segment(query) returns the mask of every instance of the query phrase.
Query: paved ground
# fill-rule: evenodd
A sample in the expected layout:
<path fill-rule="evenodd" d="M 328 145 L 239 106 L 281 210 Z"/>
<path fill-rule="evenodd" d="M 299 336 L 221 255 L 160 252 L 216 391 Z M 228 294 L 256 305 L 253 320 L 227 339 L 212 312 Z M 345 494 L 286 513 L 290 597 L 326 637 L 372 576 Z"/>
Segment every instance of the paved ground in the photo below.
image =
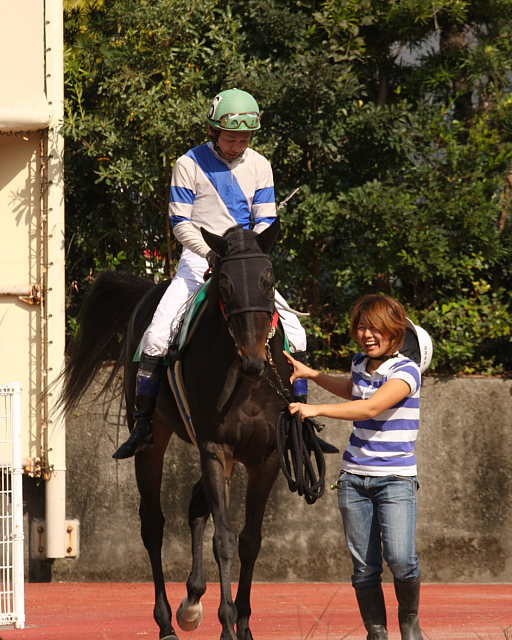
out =
<path fill-rule="evenodd" d="M 31 583 L 26 585 L 26 629 L 0 628 L 0 640 L 158 640 L 158 630 L 152 618 L 153 588 L 149 583 Z M 258 583 L 253 586 L 252 627 L 255 640 L 365 640 L 366 634 L 356 609 L 353 591 L 350 585 L 335 583 Z M 425 640 L 512 640 L 512 585 L 440 584 L 425 584 L 422 591 L 421 620 Z M 203 623 L 195 632 L 179 632 L 180 640 L 219 640 L 220 629 L 216 614 L 219 594 L 218 584 L 210 584 L 202 602 L 205 608 Z M 390 640 L 400 640 L 396 619 L 396 603 L 391 584 L 384 585 L 388 609 Z M 172 606 L 177 607 L 185 594 L 184 584 L 168 584 L 168 593 Z"/>

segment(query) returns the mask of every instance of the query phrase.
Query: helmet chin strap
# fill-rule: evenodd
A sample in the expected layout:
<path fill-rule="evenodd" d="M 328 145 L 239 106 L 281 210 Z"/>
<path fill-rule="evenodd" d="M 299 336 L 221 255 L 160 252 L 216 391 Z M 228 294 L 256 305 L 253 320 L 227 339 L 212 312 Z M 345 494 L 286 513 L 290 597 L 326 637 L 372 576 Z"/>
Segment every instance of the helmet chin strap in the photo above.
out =
<path fill-rule="evenodd" d="M 219 130 L 215 130 L 215 133 L 211 137 L 213 144 L 215 152 L 222 158 L 228 162 L 233 162 L 231 161 L 238 159 L 242 154 L 243 156 L 243 152 L 239 154 L 236 158 L 229 158 L 225 156 L 220 147 L 218 143 L 218 138 L 220 134 Z"/>

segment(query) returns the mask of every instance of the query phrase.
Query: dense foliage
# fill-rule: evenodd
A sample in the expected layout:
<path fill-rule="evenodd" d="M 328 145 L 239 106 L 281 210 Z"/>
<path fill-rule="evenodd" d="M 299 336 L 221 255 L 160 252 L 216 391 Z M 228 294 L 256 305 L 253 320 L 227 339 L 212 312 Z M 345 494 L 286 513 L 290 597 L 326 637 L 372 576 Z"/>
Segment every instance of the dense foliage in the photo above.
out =
<path fill-rule="evenodd" d="M 345 367 L 352 348 L 347 339 L 347 320 L 351 304 L 361 294 L 377 290 L 396 296 L 435 339 L 435 357 L 431 371 L 492 374 L 512 371 L 512 244 L 511 239 L 512 147 L 512 0 L 326 0 L 248 0 L 242 4 L 211 0 L 106 0 L 100 3 L 75 2 L 66 9 L 66 155 L 70 326 L 89 279 L 101 268 L 121 268 L 150 273 L 172 273 L 179 250 L 173 243 L 166 218 L 169 177 L 175 158 L 205 139 L 205 113 L 215 92 L 235 85 L 253 93 L 264 110 L 261 129 L 253 144 L 272 161 L 279 200 L 297 186 L 301 189 L 281 212 L 284 232 L 274 258 L 281 291 L 295 307 L 309 311 L 308 335 L 319 366 Z"/>

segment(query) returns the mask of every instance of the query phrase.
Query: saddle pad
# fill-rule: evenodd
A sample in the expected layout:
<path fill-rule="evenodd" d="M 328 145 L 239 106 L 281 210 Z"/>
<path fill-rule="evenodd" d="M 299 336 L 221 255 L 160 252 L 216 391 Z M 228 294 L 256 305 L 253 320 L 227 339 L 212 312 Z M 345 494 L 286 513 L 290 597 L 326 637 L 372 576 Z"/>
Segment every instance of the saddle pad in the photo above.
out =
<path fill-rule="evenodd" d="M 205 307 L 203 303 L 206 299 L 208 287 L 210 280 L 207 280 L 198 291 L 191 296 L 187 302 L 187 307 L 179 329 L 178 341 L 178 351 L 181 352 L 186 345 L 195 327 L 195 322 L 200 316 Z M 133 362 L 139 362 L 142 351 L 142 343 L 143 339 L 142 337 L 132 359 Z M 168 358 L 164 361 L 168 364 Z"/>
<path fill-rule="evenodd" d="M 192 444 L 198 448 L 197 440 L 194 427 L 192 422 L 190 410 L 186 396 L 181 373 L 182 360 L 177 360 L 167 368 L 168 379 L 178 407 L 181 416 Z"/>
<path fill-rule="evenodd" d="M 200 316 L 205 307 L 204 303 L 206 299 L 210 280 L 207 280 L 202 286 L 191 298 L 189 302 L 181 325 L 179 330 L 178 343 L 178 350 L 181 352 L 184 348 L 193 332 L 196 322 Z"/>

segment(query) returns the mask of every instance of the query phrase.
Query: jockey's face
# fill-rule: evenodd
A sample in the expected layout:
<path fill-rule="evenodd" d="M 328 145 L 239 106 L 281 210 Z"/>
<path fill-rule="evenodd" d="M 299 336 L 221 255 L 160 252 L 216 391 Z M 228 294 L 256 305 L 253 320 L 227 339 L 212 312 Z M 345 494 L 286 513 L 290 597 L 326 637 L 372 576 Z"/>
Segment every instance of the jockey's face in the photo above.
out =
<path fill-rule="evenodd" d="M 218 135 L 217 142 L 218 147 L 223 156 L 228 160 L 234 160 L 240 156 L 248 147 L 250 143 L 252 135 L 252 132 L 248 131 L 231 131 L 221 130 Z"/>

